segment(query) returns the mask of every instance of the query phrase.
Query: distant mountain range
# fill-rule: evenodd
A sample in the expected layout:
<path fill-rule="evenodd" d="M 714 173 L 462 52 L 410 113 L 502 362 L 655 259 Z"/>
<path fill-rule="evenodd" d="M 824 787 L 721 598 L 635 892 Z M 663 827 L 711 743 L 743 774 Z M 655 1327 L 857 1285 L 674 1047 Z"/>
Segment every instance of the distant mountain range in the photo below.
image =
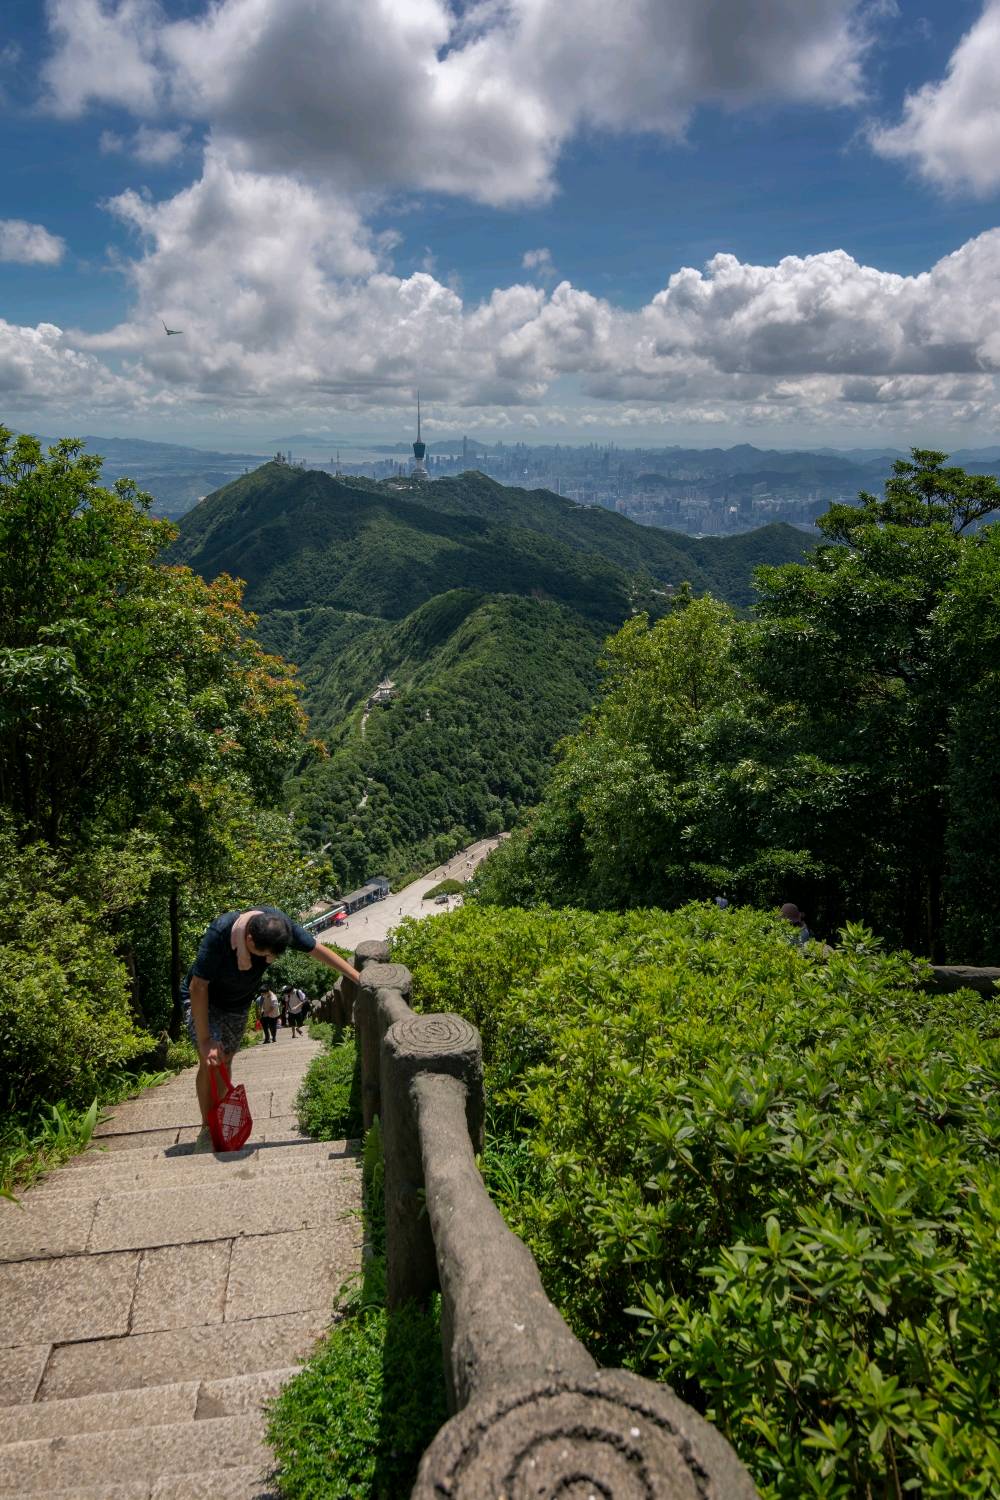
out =
<path fill-rule="evenodd" d="M 176 518 L 188 511 L 205 496 L 251 468 L 256 468 L 265 458 L 259 454 L 218 452 L 154 441 L 86 435 L 81 439 L 87 450 L 104 457 L 103 478 L 108 485 L 121 477 L 129 477 L 153 497 L 152 514 L 168 518 Z M 42 437 L 43 444 L 50 445 L 55 440 Z"/>
<path fill-rule="evenodd" d="M 688 491 L 694 482 L 707 496 L 736 498 L 763 489 L 784 500 L 819 494 L 824 499 L 851 497 L 863 489 L 880 491 L 894 459 L 908 455 L 892 448 L 823 449 L 795 451 L 760 449 L 746 443 L 727 448 L 694 449 L 675 446 L 653 449 L 615 450 L 616 462 L 626 460 L 646 488 L 661 490 L 666 497 Z M 160 442 L 88 435 L 83 440 L 89 451 L 103 454 L 107 481 L 128 475 L 153 497 L 153 513 L 177 519 L 208 495 L 266 460 L 271 454 L 229 453 Z M 363 446 L 371 453 L 409 455 L 409 443 L 365 445 L 354 439 L 295 434 L 273 440 L 274 448 L 284 451 L 313 447 Z M 951 460 L 973 472 L 1000 475 L 1000 445 L 958 450 Z M 437 439 L 427 447 L 433 456 L 461 454 L 463 438 Z M 535 445 L 528 452 L 581 455 L 597 450 Z M 469 437 L 466 451 L 471 461 L 498 449 Z"/>
<path fill-rule="evenodd" d="M 331 757 L 304 770 L 293 785 L 294 806 L 315 847 L 326 845 L 345 885 L 382 870 L 394 877 L 441 857 L 443 849 L 505 826 L 539 795 L 553 743 L 577 725 L 595 695 L 599 649 L 606 636 L 636 611 L 663 614 L 674 588 L 686 580 L 744 607 L 751 601 L 753 566 L 799 559 L 811 544 L 801 531 L 780 524 L 732 538 L 701 540 L 642 527 L 605 509 L 581 507 L 547 491 L 509 488 L 473 472 L 424 484 L 344 478 L 270 462 L 210 495 L 184 517 L 166 560 L 187 563 L 208 579 L 224 571 L 242 577 L 263 643 L 299 664 L 313 726 L 330 743 Z M 388 707 L 365 708 L 370 694 L 384 677 L 394 681 L 394 696 Z"/>

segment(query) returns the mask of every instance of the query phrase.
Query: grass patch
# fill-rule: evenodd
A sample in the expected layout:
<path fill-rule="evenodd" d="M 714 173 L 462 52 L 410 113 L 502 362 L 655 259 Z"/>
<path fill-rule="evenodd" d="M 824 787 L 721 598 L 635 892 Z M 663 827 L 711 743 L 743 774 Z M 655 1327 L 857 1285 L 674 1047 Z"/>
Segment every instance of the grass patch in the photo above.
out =
<path fill-rule="evenodd" d="M 453 895 L 465 891 L 465 882 L 452 878 L 447 878 L 438 883 L 425 892 L 421 899 L 425 901 L 435 898 L 440 894 Z"/>
<path fill-rule="evenodd" d="M 345 1036 L 337 1027 L 327 1027 L 330 1033 L 326 1050 L 310 1064 L 296 1098 L 296 1108 L 300 1129 L 319 1141 L 357 1137 L 362 1133 L 360 1075 L 353 1032 Z M 325 1023 L 316 1023 L 309 1033 L 314 1036 Z"/>
<path fill-rule="evenodd" d="M 446 1418 L 437 1298 L 429 1310 L 410 1305 L 390 1314 L 384 1306 L 384 1209 L 380 1139 L 377 1122 L 366 1137 L 364 1159 L 367 1240 L 371 1251 L 362 1283 L 347 1306 L 344 1317 L 319 1344 L 311 1359 L 270 1405 L 268 1435 L 278 1461 L 277 1487 L 284 1500 L 397 1500 L 411 1491 L 421 1456 Z"/>
<path fill-rule="evenodd" d="M 103 1110 L 166 1080 L 171 1074 L 166 1072 L 121 1075 L 111 1080 L 87 1109 L 76 1108 L 63 1102 L 42 1105 L 31 1115 L 9 1117 L 0 1124 L 0 1196 L 16 1200 L 16 1189 L 27 1189 L 42 1176 L 88 1147 Z"/>

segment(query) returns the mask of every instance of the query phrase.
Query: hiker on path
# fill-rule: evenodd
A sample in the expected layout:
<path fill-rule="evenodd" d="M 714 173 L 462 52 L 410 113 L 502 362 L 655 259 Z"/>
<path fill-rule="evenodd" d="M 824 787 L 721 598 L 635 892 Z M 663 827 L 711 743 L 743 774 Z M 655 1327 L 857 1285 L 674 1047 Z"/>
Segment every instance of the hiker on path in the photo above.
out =
<path fill-rule="evenodd" d="M 315 937 L 278 909 L 266 907 L 243 912 L 229 911 L 214 920 L 203 936 L 197 956 L 181 985 L 181 995 L 188 1032 L 198 1049 L 197 1095 L 204 1127 L 195 1150 L 212 1149 L 206 1121 L 214 1101 L 209 1082 L 209 1071 L 224 1062 L 227 1069 L 241 1044 L 251 1006 L 267 966 L 291 947 L 310 954 L 314 959 L 358 982 L 358 972 L 334 951 L 317 942 Z"/>
<path fill-rule="evenodd" d="M 298 987 L 292 987 L 288 994 L 288 1021 L 292 1031 L 292 1036 L 300 1035 L 303 1023 L 308 1013 L 308 1000 L 304 991 Z"/>
<path fill-rule="evenodd" d="M 277 1041 L 277 1028 L 281 1010 L 280 1002 L 276 993 L 268 983 L 259 995 L 257 1004 L 264 1034 L 264 1044 Z"/>

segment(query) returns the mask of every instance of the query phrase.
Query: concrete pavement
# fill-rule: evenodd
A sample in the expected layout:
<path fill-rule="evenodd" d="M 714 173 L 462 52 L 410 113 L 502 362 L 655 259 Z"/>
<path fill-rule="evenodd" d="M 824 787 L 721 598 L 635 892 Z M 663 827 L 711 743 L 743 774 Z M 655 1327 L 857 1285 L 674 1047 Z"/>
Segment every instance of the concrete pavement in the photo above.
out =
<path fill-rule="evenodd" d="M 478 866 L 507 835 L 503 834 L 473 844 L 397 892 L 348 918 L 347 922 L 316 933 L 319 940 L 352 949 L 365 940 L 385 940 L 404 917 L 423 918 L 441 914 L 461 900 L 460 896 L 452 897 L 447 906 L 423 901 L 424 894 L 443 879 L 468 880 Z"/>

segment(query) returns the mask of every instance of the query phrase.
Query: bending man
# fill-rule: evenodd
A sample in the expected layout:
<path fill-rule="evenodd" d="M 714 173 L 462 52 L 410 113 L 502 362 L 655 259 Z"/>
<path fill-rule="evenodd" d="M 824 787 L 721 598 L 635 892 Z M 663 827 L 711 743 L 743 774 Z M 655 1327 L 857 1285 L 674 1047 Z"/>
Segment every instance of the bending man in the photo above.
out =
<path fill-rule="evenodd" d="M 195 1150 L 212 1149 L 205 1121 L 212 1102 L 208 1071 L 223 1061 L 228 1069 L 242 1042 L 249 1012 L 266 967 L 290 947 L 311 954 L 316 960 L 358 982 L 359 976 L 353 967 L 278 909 L 266 907 L 244 912 L 231 911 L 215 919 L 203 936 L 196 959 L 180 988 L 187 1027 L 200 1055 L 196 1086 L 203 1126 Z"/>

